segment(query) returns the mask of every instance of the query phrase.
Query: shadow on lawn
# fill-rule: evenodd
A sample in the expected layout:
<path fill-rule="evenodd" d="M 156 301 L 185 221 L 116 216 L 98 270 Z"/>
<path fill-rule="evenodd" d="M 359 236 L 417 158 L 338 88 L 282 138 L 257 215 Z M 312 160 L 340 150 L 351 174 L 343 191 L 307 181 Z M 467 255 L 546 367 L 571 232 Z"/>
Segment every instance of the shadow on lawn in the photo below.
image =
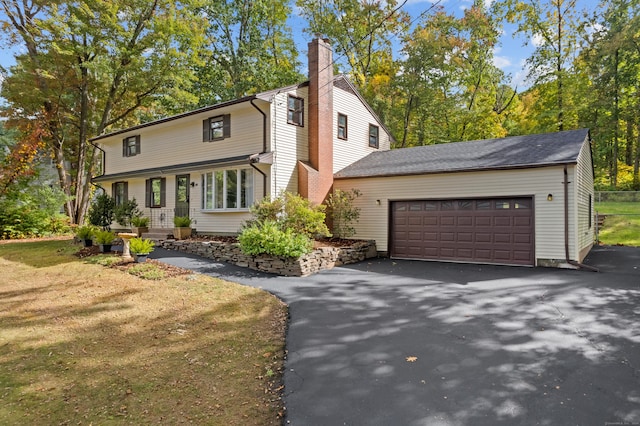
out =
<path fill-rule="evenodd" d="M 268 344 L 278 328 L 270 323 L 264 294 L 251 292 L 224 303 L 208 304 L 186 296 L 141 310 L 136 301 L 155 296 L 152 288 L 144 291 L 137 289 L 116 289 L 96 297 L 79 297 L 78 301 L 58 304 L 52 309 L 20 310 L 19 314 L 2 317 L 0 328 L 0 395 L 3 402 L 0 408 L 0 424 L 34 424 L 101 423 L 119 421 L 149 423 L 178 423 L 187 418 L 196 423 L 205 423 L 215 418 L 226 424 L 245 424 L 246 417 L 257 419 L 265 424 L 278 424 L 276 411 L 279 401 L 269 401 L 270 395 L 265 394 L 264 381 L 256 379 L 273 366 L 274 356 L 265 356 L 265 351 L 279 351 Z M 15 292 L 12 299 L 31 298 L 36 294 Z M 79 293 L 83 289 L 67 288 L 68 293 Z M 6 305 L 3 310 L 17 307 Z"/>

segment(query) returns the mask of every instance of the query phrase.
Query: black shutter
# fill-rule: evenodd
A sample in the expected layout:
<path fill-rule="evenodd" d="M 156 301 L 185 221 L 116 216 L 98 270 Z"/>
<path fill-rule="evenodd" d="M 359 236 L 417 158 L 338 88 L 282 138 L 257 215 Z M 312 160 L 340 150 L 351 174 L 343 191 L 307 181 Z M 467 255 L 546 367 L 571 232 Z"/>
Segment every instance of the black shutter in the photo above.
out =
<path fill-rule="evenodd" d="M 161 178 L 161 192 L 160 203 L 160 207 L 165 207 L 166 205 L 166 178 Z"/>
<path fill-rule="evenodd" d="M 151 203 L 150 204 L 151 196 L 151 180 L 149 179 L 148 178 L 145 182 L 145 207 L 150 207 Z"/>
<path fill-rule="evenodd" d="M 209 119 L 205 119 L 204 121 L 203 119 L 203 142 L 207 142 L 210 141 L 210 123 Z"/>
<path fill-rule="evenodd" d="M 123 157 L 127 157 L 127 140 L 126 138 L 122 140 L 123 152 Z"/>
<path fill-rule="evenodd" d="M 137 135 L 136 138 L 136 155 L 139 155 L 141 153 L 140 149 L 141 145 L 140 140 L 141 142 L 141 138 L 140 135 Z"/>
<path fill-rule="evenodd" d="M 230 137 L 230 114 L 225 114 L 223 117 L 223 137 L 226 138 Z"/>
<path fill-rule="evenodd" d="M 112 183 L 112 198 L 116 199 L 115 198 L 116 194 L 116 183 Z"/>
<path fill-rule="evenodd" d="M 123 201 L 128 201 L 128 182 L 123 182 Z"/>

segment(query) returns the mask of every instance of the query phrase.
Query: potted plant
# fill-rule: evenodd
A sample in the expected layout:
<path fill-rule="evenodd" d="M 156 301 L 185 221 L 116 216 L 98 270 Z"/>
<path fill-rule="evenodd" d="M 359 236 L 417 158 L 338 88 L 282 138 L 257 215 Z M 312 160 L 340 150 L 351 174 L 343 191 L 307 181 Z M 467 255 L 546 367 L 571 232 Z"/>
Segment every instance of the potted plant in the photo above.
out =
<path fill-rule="evenodd" d="M 139 237 L 129 239 L 130 247 L 130 251 L 134 258 L 136 262 L 141 263 L 146 262 L 147 257 L 154 249 L 154 242 L 148 239 L 144 239 Z"/>
<path fill-rule="evenodd" d="M 92 239 L 96 232 L 96 228 L 90 225 L 85 225 L 83 226 L 79 226 L 76 230 L 75 234 L 78 239 L 83 242 L 83 247 L 91 247 L 93 244 Z"/>
<path fill-rule="evenodd" d="M 132 233 L 136 233 L 140 238 L 144 232 L 146 234 L 149 230 L 149 218 L 141 215 L 137 216 L 131 217 Z"/>
<path fill-rule="evenodd" d="M 174 227 L 173 234 L 174 238 L 179 239 L 184 239 L 192 235 L 191 222 L 193 221 L 187 216 L 174 216 Z"/>
<path fill-rule="evenodd" d="M 114 239 L 115 239 L 115 234 L 112 232 L 107 230 L 103 230 L 95 233 L 95 239 L 100 248 L 100 252 L 107 253 L 111 251 L 111 247 Z"/>

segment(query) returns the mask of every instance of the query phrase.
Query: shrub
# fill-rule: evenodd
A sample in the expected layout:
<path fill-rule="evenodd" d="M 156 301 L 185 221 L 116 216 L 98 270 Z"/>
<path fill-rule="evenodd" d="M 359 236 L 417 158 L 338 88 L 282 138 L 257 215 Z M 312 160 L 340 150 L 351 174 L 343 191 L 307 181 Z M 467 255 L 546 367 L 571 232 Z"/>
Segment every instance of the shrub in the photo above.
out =
<path fill-rule="evenodd" d="M 83 225 L 85 226 L 80 226 L 76 229 L 75 234 L 79 240 L 87 240 L 92 239 L 95 235 L 97 231 L 96 227 L 92 225 Z"/>
<path fill-rule="evenodd" d="M 107 229 L 113 221 L 115 204 L 113 198 L 106 194 L 102 194 L 97 196 L 91 206 L 90 206 L 88 218 L 90 224 Z"/>
<path fill-rule="evenodd" d="M 325 205 L 312 206 L 310 201 L 296 194 L 286 192 L 274 200 L 270 200 L 266 198 L 250 209 L 255 218 L 254 221 L 249 221 L 247 226 L 251 226 L 254 222 L 261 223 L 268 221 L 275 222 L 281 231 L 291 230 L 296 233 L 301 234 L 311 238 L 318 236 L 332 236 L 325 223 Z"/>
<path fill-rule="evenodd" d="M 175 228 L 176 227 L 190 227 L 192 220 L 187 216 L 175 216 L 173 220 Z"/>
<path fill-rule="evenodd" d="M 255 222 L 250 226 L 243 229 L 238 238 L 241 250 L 246 254 L 252 255 L 267 254 L 277 256 L 297 258 L 311 251 L 312 247 L 312 242 L 306 235 L 298 233 L 291 229 L 282 230 L 278 224 L 271 220 L 267 220 L 260 222 Z"/>
<path fill-rule="evenodd" d="M 97 244 L 112 244 L 115 238 L 115 234 L 113 232 L 106 230 L 100 230 L 102 231 L 97 231 L 95 234 L 95 239 Z"/>
<path fill-rule="evenodd" d="M 351 226 L 353 222 L 357 222 L 360 215 L 360 209 L 352 205 L 357 197 L 361 195 L 360 191 L 356 189 L 352 189 L 348 191 L 343 191 L 337 188 L 333 193 L 329 195 L 327 202 L 327 206 L 332 224 L 332 229 L 334 236 L 341 238 L 348 238 L 356 234 L 355 228 Z"/>
<path fill-rule="evenodd" d="M 154 249 L 155 243 L 149 239 L 135 238 L 130 238 L 130 252 L 134 254 L 142 255 L 151 253 Z"/>
<path fill-rule="evenodd" d="M 140 216 L 135 216 L 131 218 L 131 225 L 135 227 L 148 227 L 149 225 L 149 219 L 148 217 Z"/>
<path fill-rule="evenodd" d="M 114 213 L 115 219 L 120 225 L 125 226 L 131 226 L 131 221 L 133 217 L 141 216 L 142 212 L 138 209 L 138 205 L 136 199 L 132 197 L 132 200 L 125 201 L 120 205 L 115 207 Z"/>

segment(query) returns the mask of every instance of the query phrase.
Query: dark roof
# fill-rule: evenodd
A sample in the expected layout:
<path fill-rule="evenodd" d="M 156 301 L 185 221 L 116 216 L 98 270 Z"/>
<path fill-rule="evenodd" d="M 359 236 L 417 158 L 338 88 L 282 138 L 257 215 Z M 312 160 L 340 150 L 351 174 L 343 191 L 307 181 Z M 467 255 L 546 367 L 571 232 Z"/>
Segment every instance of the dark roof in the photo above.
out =
<path fill-rule="evenodd" d="M 344 178 L 405 175 L 483 170 L 525 168 L 577 163 L 579 153 L 583 144 L 589 140 L 589 129 L 575 130 L 542 134 L 442 144 L 375 152 L 348 166 L 335 174 L 335 178 Z"/>

